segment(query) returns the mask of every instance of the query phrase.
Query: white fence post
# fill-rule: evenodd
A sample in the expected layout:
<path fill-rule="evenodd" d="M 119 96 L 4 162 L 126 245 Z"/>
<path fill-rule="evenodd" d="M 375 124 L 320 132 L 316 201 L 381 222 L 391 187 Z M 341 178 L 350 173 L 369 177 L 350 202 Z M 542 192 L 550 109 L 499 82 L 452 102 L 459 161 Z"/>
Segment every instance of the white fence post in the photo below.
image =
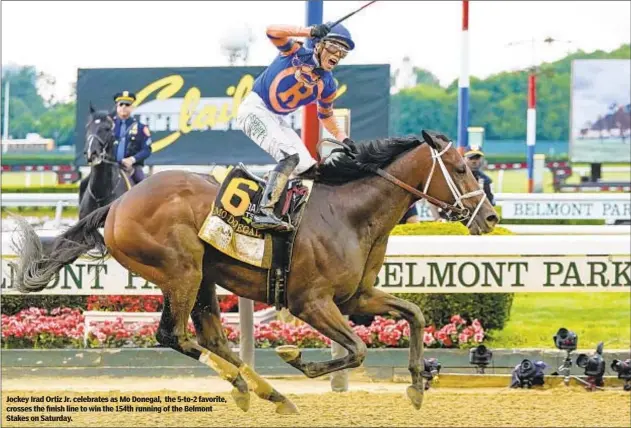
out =
<path fill-rule="evenodd" d="M 343 392 L 348 391 L 349 377 L 348 369 L 344 369 L 331 373 L 330 378 L 330 382 L 332 391 L 337 392 Z M 336 342 L 332 341 L 331 344 L 331 353 L 333 359 L 341 358 L 347 355 L 348 351 Z M 345 319 L 348 323 L 348 316 L 344 316 Z"/>
<path fill-rule="evenodd" d="M 255 359 L 254 358 L 254 301 L 239 296 L 238 301 L 239 314 L 240 332 L 240 358 L 251 367 L 254 368 Z"/>

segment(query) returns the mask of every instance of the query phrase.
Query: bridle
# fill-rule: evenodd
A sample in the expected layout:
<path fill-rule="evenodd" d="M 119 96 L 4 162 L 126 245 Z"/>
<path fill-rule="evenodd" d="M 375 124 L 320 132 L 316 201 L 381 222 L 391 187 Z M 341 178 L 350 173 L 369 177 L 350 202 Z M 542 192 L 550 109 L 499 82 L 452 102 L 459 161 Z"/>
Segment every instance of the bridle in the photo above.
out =
<path fill-rule="evenodd" d="M 116 161 L 109 158 L 107 151 L 109 147 L 109 142 L 104 141 L 97 133 L 91 133 L 87 135 L 88 145 L 87 153 L 90 153 L 92 144 L 94 140 L 96 140 L 101 143 L 101 150 L 97 155 L 99 163 L 118 164 Z M 88 158 L 88 165 L 92 167 L 92 162 Z"/>
<path fill-rule="evenodd" d="M 87 153 L 90 153 L 93 141 L 96 140 L 101 143 L 101 151 L 97 154 L 98 162 L 94 165 L 88 158 L 88 165 L 92 167 L 102 163 L 114 165 L 120 168 L 120 165 L 114 160 L 109 158 L 108 153 L 110 142 L 105 141 L 96 133 L 91 133 L 87 135 L 88 145 Z M 113 186 L 109 194 L 103 197 L 99 198 L 96 197 L 93 192 L 89 184 L 86 189 L 88 193 L 97 204 L 102 201 L 110 197 L 113 192 L 115 192 L 121 179 L 120 170 L 117 176 L 117 180 Z"/>
<path fill-rule="evenodd" d="M 418 198 L 417 200 L 424 199 L 438 207 L 443 211 L 446 219 L 452 222 L 460 222 L 468 220 L 466 227 L 469 227 L 486 199 L 486 194 L 482 188 L 465 194 L 461 194 L 448 171 L 442 157 L 451 147 L 452 143 L 451 140 L 444 149 L 440 152 L 430 146 L 430 150 L 432 155 L 432 166 L 427 178 L 426 183 L 422 192 L 402 181 L 380 168 L 373 169 L 375 173 L 390 182 L 407 191 Z M 427 194 L 428 189 L 434 174 L 436 164 L 439 165 L 448 186 L 455 200 L 453 205 L 439 200 Z M 479 195 L 483 195 L 472 213 L 467 209 L 461 201 Z M 322 140 L 332 142 L 343 147 L 345 152 L 354 159 L 354 155 L 351 150 L 346 144 L 330 138 L 326 138 Z"/>

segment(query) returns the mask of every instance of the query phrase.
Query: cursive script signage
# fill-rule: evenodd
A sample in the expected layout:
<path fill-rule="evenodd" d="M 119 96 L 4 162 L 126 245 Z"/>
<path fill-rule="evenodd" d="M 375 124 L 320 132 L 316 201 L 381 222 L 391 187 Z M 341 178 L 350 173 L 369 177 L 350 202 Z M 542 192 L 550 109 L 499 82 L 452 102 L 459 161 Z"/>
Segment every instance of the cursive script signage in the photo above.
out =
<path fill-rule="evenodd" d="M 208 68 L 86 69 L 79 69 L 77 89 L 76 153 L 79 166 L 84 164 L 83 145 L 89 102 L 93 103 L 98 109 L 113 109 L 112 94 L 124 89 L 136 93 L 137 98 L 134 104 L 134 116 L 148 125 L 152 133 L 152 156 L 148 159 L 147 164 L 234 164 L 241 162 L 248 164 L 265 164 L 274 163 L 273 159 L 235 127 L 235 122 L 239 106 L 252 89 L 257 76 L 263 71 L 265 67 L 214 67 Z M 349 108 L 353 113 L 353 126 L 352 133 L 358 140 L 388 136 L 389 80 L 389 65 L 350 65 L 339 67 L 335 72 L 338 85 L 338 97 L 335 101 L 335 108 Z M 299 134 L 302 124 L 301 110 L 284 117 Z"/>

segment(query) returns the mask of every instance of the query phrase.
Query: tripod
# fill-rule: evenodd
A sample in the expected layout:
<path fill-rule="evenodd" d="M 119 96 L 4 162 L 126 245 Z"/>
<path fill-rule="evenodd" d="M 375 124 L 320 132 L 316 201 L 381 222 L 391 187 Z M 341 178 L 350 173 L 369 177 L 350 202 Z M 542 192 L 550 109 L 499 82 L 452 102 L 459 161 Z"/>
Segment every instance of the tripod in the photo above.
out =
<path fill-rule="evenodd" d="M 567 386 L 569 386 L 570 378 L 574 379 L 584 385 L 587 389 L 592 390 L 596 389 L 603 390 L 603 388 L 596 385 L 596 379 L 591 377 L 586 381 L 576 376 L 570 374 L 571 369 L 572 365 L 571 354 L 572 350 L 566 350 L 566 355 L 565 359 L 563 363 L 557 370 L 553 375 L 559 375 L 564 376 L 563 382 Z"/>
<path fill-rule="evenodd" d="M 486 365 L 476 365 L 476 374 L 485 374 L 485 371 Z"/>
<path fill-rule="evenodd" d="M 563 363 L 557 370 L 555 374 L 559 375 L 564 376 L 564 384 L 568 387 L 571 377 L 570 373 L 572 365 L 571 354 L 572 351 L 566 349 L 566 355 L 565 359 Z"/>

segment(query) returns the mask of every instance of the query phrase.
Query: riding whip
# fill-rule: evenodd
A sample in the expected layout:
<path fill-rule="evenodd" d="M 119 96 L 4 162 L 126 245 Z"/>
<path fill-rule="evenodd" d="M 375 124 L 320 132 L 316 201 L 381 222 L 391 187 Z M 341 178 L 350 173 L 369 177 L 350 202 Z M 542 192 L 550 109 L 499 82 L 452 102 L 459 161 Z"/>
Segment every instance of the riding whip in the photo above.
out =
<path fill-rule="evenodd" d="M 371 1 L 352 12 L 343 17 L 332 24 L 331 27 L 332 28 L 349 18 L 367 7 L 374 3 L 378 0 L 373 0 L 375 1 Z"/>

